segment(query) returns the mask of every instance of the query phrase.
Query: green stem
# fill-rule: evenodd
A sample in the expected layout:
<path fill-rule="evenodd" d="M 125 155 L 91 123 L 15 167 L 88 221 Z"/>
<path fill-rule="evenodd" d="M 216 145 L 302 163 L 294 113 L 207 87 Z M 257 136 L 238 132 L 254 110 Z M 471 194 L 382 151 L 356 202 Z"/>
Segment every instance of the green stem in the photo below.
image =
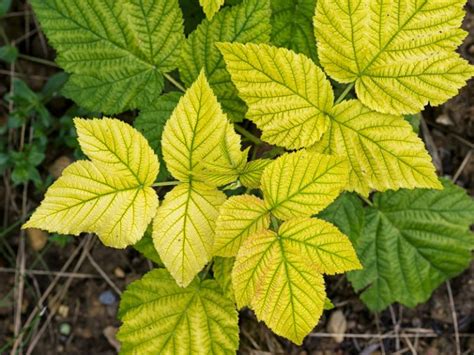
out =
<path fill-rule="evenodd" d="M 57 68 L 59 68 L 59 66 L 55 63 L 51 61 L 40 58 L 35 57 L 19 53 L 18 56 L 20 58 L 45 65 Z"/>
<path fill-rule="evenodd" d="M 350 92 L 353 88 L 354 87 L 354 83 L 352 83 L 348 85 L 343 92 L 338 98 L 335 103 L 336 104 L 337 104 L 341 103 L 344 99 Z"/>
<path fill-rule="evenodd" d="M 159 182 L 152 185 L 152 187 L 160 187 L 171 186 L 175 186 L 179 184 L 181 182 L 177 181 L 169 181 L 165 182 Z"/>
<path fill-rule="evenodd" d="M 174 86 L 180 90 L 180 91 L 185 92 L 186 90 L 181 84 L 170 75 L 166 73 L 165 72 L 164 76 L 167 80 L 171 82 Z"/>
<path fill-rule="evenodd" d="M 246 138 L 252 142 L 257 145 L 263 145 L 264 143 L 261 139 L 251 133 L 244 128 L 240 126 L 237 124 L 235 124 L 234 127 L 236 131 Z"/>
<path fill-rule="evenodd" d="M 277 232 L 279 228 L 279 223 L 277 219 L 277 218 L 272 215 L 271 217 L 271 221 L 273 229 L 274 229 L 276 233 Z"/>

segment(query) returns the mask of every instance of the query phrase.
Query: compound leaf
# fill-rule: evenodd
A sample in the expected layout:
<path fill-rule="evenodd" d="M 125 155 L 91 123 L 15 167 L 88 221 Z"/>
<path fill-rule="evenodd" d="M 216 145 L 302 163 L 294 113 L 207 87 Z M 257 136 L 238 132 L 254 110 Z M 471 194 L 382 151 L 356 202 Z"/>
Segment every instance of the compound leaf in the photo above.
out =
<path fill-rule="evenodd" d="M 224 159 L 220 146 L 229 124 L 203 72 L 202 71 L 197 80 L 186 92 L 179 102 L 165 126 L 162 139 L 162 149 L 165 161 L 168 169 L 174 177 L 181 181 L 196 181 L 202 173 L 207 163 L 217 163 Z"/>
<path fill-rule="evenodd" d="M 249 108 L 247 117 L 254 122 L 263 132 L 262 139 L 270 143 L 292 149 L 307 147 L 319 140 L 328 127 L 328 119 L 327 112 L 333 107 L 334 95 L 330 83 L 321 69 L 305 56 L 285 49 L 262 44 L 221 43 L 218 46 L 223 55 L 233 81 L 239 92 L 239 96 L 245 101 Z"/>
<path fill-rule="evenodd" d="M 212 20 L 215 14 L 219 11 L 220 7 L 224 4 L 225 0 L 199 0 L 200 4 L 203 8 L 203 10 L 209 20 Z"/>
<path fill-rule="evenodd" d="M 268 228 L 270 224 L 270 216 L 268 211 L 265 206 L 264 201 L 252 195 L 243 195 L 229 198 L 221 207 L 219 212 L 219 216 L 216 222 L 216 236 L 213 249 L 215 255 L 227 257 L 231 257 L 236 255 L 240 247 L 247 237 L 258 232 Z"/>
<path fill-rule="evenodd" d="M 435 169 L 421 139 L 414 133 L 410 124 L 401 117 L 378 113 L 367 108 L 358 100 L 348 100 L 334 107 L 330 122 L 330 126 L 322 141 L 318 142 L 315 147 L 319 152 L 347 157 L 351 168 L 350 172 L 348 189 L 367 196 L 371 189 L 382 191 L 390 189 L 409 188 L 441 188 Z"/>
<path fill-rule="evenodd" d="M 378 193 L 374 196 L 374 206 L 366 209 L 364 226 L 362 230 L 354 229 L 341 219 L 334 222 L 342 228 L 347 228 L 364 268 L 360 271 L 351 272 L 348 277 L 356 290 L 363 290 L 361 298 L 371 310 L 380 310 L 397 301 L 407 306 L 412 307 L 427 300 L 435 289 L 446 280 L 458 274 L 468 266 L 471 260 L 471 251 L 474 247 L 474 237 L 469 228 L 473 221 L 474 211 L 474 202 L 463 190 L 451 183 L 444 182 L 444 190 L 403 190 Z M 349 208 L 350 213 L 358 212 Z"/>
<path fill-rule="evenodd" d="M 181 287 L 186 287 L 211 258 L 214 239 L 215 222 L 218 216 L 218 208 L 226 201 L 226 196 L 218 190 L 203 184 L 194 182 L 179 185 L 166 195 L 164 202 L 158 209 L 154 220 L 153 229 L 154 244 L 164 264 Z"/>
<path fill-rule="evenodd" d="M 215 45 L 218 42 L 269 42 L 271 30 L 270 21 L 270 0 L 244 0 L 241 4 L 223 9 L 210 20 L 205 19 L 187 39 L 183 48 L 179 67 L 182 80 L 189 86 L 197 77 L 203 68 L 210 83 L 225 111 L 230 117 L 232 121 L 241 121 L 244 117 L 246 110 L 245 104 L 239 99 L 234 85 L 226 69 L 222 56 Z"/>
<path fill-rule="evenodd" d="M 286 220 L 296 217 L 306 217 L 318 213 L 338 197 L 347 184 L 348 172 L 347 162 L 344 158 L 307 152 L 303 150 L 294 153 L 286 154 L 277 159 L 264 170 L 262 177 L 262 189 L 264 196 L 266 208 L 279 219 Z"/>
<path fill-rule="evenodd" d="M 75 119 L 80 144 L 84 152 L 92 161 L 80 161 L 72 164 L 64 170 L 62 175 L 48 190 L 42 203 L 23 228 L 38 228 L 58 233 L 78 235 L 82 232 L 95 232 L 105 245 L 118 248 L 124 248 L 135 243 L 142 237 L 158 206 L 158 200 L 155 192 L 151 186 L 158 175 L 159 165 L 157 158 L 143 136 L 130 126 L 118 120 L 105 118 L 91 120 Z"/>
<path fill-rule="evenodd" d="M 215 354 L 235 354 L 239 340 L 238 315 L 232 301 L 223 295 L 215 280 L 195 280 L 186 288 L 180 288 L 166 270 L 160 269 L 150 271 L 141 279 L 130 284 L 122 296 L 120 305 L 119 316 L 123 323 L 117 335 L 122 346 L 121 353 L 126 354 Z"/>
<path fill-rule="evenodd" d="M 313 61 L 317 61 L 317 55 L 316 44 L 313 27 L 313 16 L 316 6 L 316 0 L 272 0 L 272 33 L 271 42 L 279 47 L 284 47 L 310 57 Z"/>
<path fill-rule="evenodd" d="M 439 105 L 458 93 L 458 91 L 474 74 L 473 68 L 455 52 L 466 34 L 460 27 L 465 14 L 464 9 L 465 0 L 382 1 L 360 0 L 322 0 L 317 2 L 317 9 L 314 21 L 320 60 L 326 71 L 331 77 L 342 83 L 354 83 L 358 97 L 368 107 L 381 112 L 393 114 L 407 114 L 420 112 L 426 104 Z"/>
<path fill-rule="evenodd" d="M 231 278 L 233 266 L 234 266 L 235 258 L 214 257 L 213 270 L 214 278 L 221 288 L 222 291 L 226 297 L 232 299 L 234 302 L 235 300 L 234 292 L 232 286 L 232 280 Z"/>
<path fill-rule="evenodd" d="M 145 106 L 154 101 L 162 92 L 164 81 L 162 73 L 176 68 L 182 42 L 184 38 L 182 14 L 177 0 L 153 0 L 149 1 L 137 0 L 126 1 L 104 0 L 81 1 L 69 0 L 60 1 L 52 0 L 33 0 L 32 5 L 50 42 L 58 53 L 57 62 L 67 72 L 72 74 L 64 90 L 65 94 L 73 99 L 81 106 L 93 111 L 102 111 L 110 114 Z"/>
<path fill-rule="evenodd" d="M 239 178 L 242 184 L 246 187 L 251 189 L 260 188 L 261 176 L 265 168 L 273 161 L 269 159 L 257 159 L 251 161 L 247 163 L 243 169 L 241 170 Z"/>
<path fill-rule="evenodd" d="M 305 336 L 314 328 L 324 309 L 326 296 L 322 272 L 334 273 L 361 268 L 348 239 L 333 226 L 321 220 L 307 218 L 284 222 L 277 233 L 267 230 L 254 234 L 244 242 L 237 256 L 232 275 L 233 286 L 238 306 L 250 305 L 259 319 L 265 321 L 274 332 L 291 340 L 300 345 Z"/>

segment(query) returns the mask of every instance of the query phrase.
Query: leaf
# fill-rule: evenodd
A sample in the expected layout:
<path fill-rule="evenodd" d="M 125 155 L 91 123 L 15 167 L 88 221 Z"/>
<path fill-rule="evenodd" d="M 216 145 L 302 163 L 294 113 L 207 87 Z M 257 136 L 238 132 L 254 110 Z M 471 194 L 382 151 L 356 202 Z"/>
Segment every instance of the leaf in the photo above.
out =
<path fill-rule="evenodd" d="M 213 248 L 213 255 L 228 257 L 236 256 L 239 249 L 244 241 L 251 235 L 268 228 L 270 224 L 270 216 L 268 211 L 265 206 L 264 201 L 252 195 L 243 195 L 229 198 L 221 207 L 219 212 L 219 216 L 216 222 L 216 236 Z"/>
<path fill-rule="evenodd" d="M 249 108 L 247 116 L 252 121 L 263 131 L 262 139 L 269 143 L 292 149 L 307 147 L 319 140 L 328 127 L 328 113 L 333 106 L 334 96 L 330 83 L 321 69 L 305 56 L 285 49 L 262 44 L 237 44 L 223 43 L 218 46 L 223 55 L 233 81 L 239 92 L 239 96 L 245 101 Z"/>
<path fill-rule="evenodd" d="M 421 139 L 414 133 L 410 125 L 401 117 L 378 113 L 365 107 L 357 100 L 348 100 L 334 107 L 328 132 L 315 147 L 319 152 L 347 157 L 351 167 L 350 172 L 348 189 L 367 196 L 371 189 L 382 191 L 390 189 L 409 188 L 441 188 L 435 169 Z"/>
<path fill-rule="evenodd" d="M 162 269 L 150 271 L 141 279 L 130 284 L 122 296 L 120 305 L 119 316 L 123 323 L 117 335 L 122 346 L 121 353 L 126 354 L 206 354 L 233 354 L 237 351 L 239 341 L 238 316 L 232 301 L 223 295 L 217 283 L 213 280 L 195 280 L 185 289 L 178 287 L 167 271 Z"/>
<path fill-rule="evenodd" d="M 118 248 L 124 248 L 135 243 L 142 237 L 158 206 L 158 200 L 155 192 L 151 186 L 154 182 L 159 170 L 159 162 L 144 137 L 130 126 L 116 119 L 103 118 L 90 120 L 74 119 L 82 151 L 92 160 L 73 163 L 64 170 L 61 177 L 49 188 L 42 203 L 29 220 L 22 228 L 38 228 L 62 234 L 78 235 L 82 232 L 95 232 L 105 245 Z"/>
<path fill-rule="evenodd" d="M 222 151 L 219 147 L 227 129 L 228 121 L 202 71 L 199 77 L 180 100 L 176 108 L 167 122 L 163 133 L 162 144 L 162 150 L 168 169 L 174 177 L 183 182 L 199 180 L 199 177 L 207 163 L 217 163 L 223 159 Z"/>
<path fill-rule="evenodd" d="M 225 111 L 233 122 L 243 120 L 246 110 L 245 104 L 239 99 L 234 85 L 231 81 L 230 76 L 226 70 L 222 56 L 215 45 L 218 42 L 239 42 L 243 43 L 250 42 L 269 42 L 271 30 L 270 21 L 270 0 L 245 0 L 240 4 L 229 8 L 225 8 L 215 15 L 211 21 L 206 18 L 187 39 L 183 47 L 179 68 L 181 78 L 188 87 L 198 76 L 203 68 L 210 83 Z"/>
<path fill-rule="evenodd" d="M 284 47 L 307 56 L 317 62 L 317 55 L 316 44 L 313 27 L 313 16 L 316 6 L 316 0 L 272 0 L 272 35 L 271 42 L 279 47 Z"/>
<path fill-rule="evenodd" d="M 316 325 L 326 304 L 326 295 L 321 271 L 330 273 L 341 272 L 360 268 L 360 264 L 348 239 L 329 223 L 316 219 L 305 218 L 285 222 L 280 226 L 278 234 L 272 231 L 263 231 L 253 235 L 245 241 L 237 256 L 232 276 L 236 300 L 239 307 L 250 305 L 259 319 L 265 321 L 274 332 L 291 340 L 297 344 L 301 344 L 304 338 Z"/>
<path fill-rule="evenodd" d="M 232 124 L 228 123 L 225 129 L 224 136 L 219 145 L 220 154 L 222 158 L 214 162 L 209 162 L 205 164 L 205 170 L 204 174 L 207 183 L 218 186 L 226 185 L 236 181 L 239 177 L 241 171 L 245 169 L 247 163 L 248 149 L 245 151 L 241 151 L 241 138 L 235 131 Z"/>
<path fill-rule="evenodd" d="M 101 111 L 111 114 L 145 106 L 157 99 L 161 93 L 164 85 L 163 73 L 173 70 L 176 66 L 184 36 L 182 14 L 177 0 L 131 0 L 126 2 L 109 0 L 93 0 L 85 2 L 70 0 L 33 0 L 32 5 L 50 42 L 58 53 L 57 62 L 67 72 L 72 74 L 64 92 L 81 106 L 92 111 Z"/>
<path fill-rule="evenodd" d="M 163 203 L 158 209 L 154 220 L 153 229 L 154 244 L 163 262 L 180 287 L 186 287 L 211 258 L 212 248 L 214 241 L 215 222 L 218 216 L 218 208 L 226 201 L 226 196 L 218 190 L 199 183 L 182 183 L 167 194 Z"/>
<path fill-rule="evenodd" d="M 463 9 L 465 0 L 441 0 L 419 1 L 403 0 L 390 2 L 363 0 L 322 0 L 317 2 L 317 9 L 314 21 L 320 60 L 326 72 L 334 79 L 342 83 L 354 83 L 358 97 L 368 107 L 381 112 L 393 114 L 406 114 L 420 112 L 427 103 L 438 106 L 457 94 L 459 89 L 474 75 L 474 69 L 454 51 L 462 42 L 466 34 L 460 27 L 465 14 Z"/>
<path fill-rule="evenodd" d="M 151 231 L 147 230 L 144 236 L 132 247 L 139 252 L 148 259 L 160 266 L 163 266 L 163 263 L 161 259 L 154 246 Z"/>
<path fill-rule="evenodd" d="M 203 10 L 209 20 L 212 20 L 215 14 L 219 11 L 220 7 L 224 4 L 225 0 L 199 0 L 200 4 L 203 8 Z"/>
<path fill-rule="evenodd" d="M 474 235 L 468 230 L 474 215 L 474 202 L 463 190 L 450 183 L 444 182 L 444 190 L 439 191 L 429 190 L 404 190 L 379 193 L 374 196 L 374 207 L 367 208 L 365 214 L 365 223 L 361 232 L 349 226 L 344 227 L 351 231 L 350 235 L 364 268 L 360 271 L 350 272 L 349 278 L 356 291 L 363 290 L 361 298 L 370 309 L 375 311 L 383 309 L 395 302 L 399 302 L 409 307 L 425 302 L 440 284 L 464 270 L 471 262 L 471 251 L 474 247 Z M 337 220 L 336 224 L 345 222 Z M 357 211 L 351 210 L 352 214 Z"/>
<path fill-rule="evenodd" d="M 260 187 L 261 177 L 264 170 L 273 160 L 268 159 L 257 159 L 247 163 L 240 173 L 239 179 L 244 186 L 251 189 L 255 189 Z"/>
<path fill-rule="evenodd" d="M 233 266 L 234 266 L 235 258 L 231 258 L 215 257 L 213 265 L 213 271 L 216 282 L 219 284 L 224 295 L 235 302 L 235 298 L 234 293 L 232 286 L 232 281 L 231 277 Z"/>
<path fill-rule="evenodd" d="M 158 156 L 161 162 L 163 162 L 163 158 L 161 148 L 161 141 L 164 128 L 167 121 L 170 117 L 173 111 L 177 105 L 182 95 L 177 92 L 171 92 L 160 97 L 149 106 L 143 109 L 134 121 L 134 127 L 142 133 L 148 141 L 152 148 Z M 169 174 L 162 163 L 162 168 L 158 177 L 159 182 L 160 181 L 166 180 Z"/>
<path fill-rule="evenodd" d="M 264 196 L 266 208 L 279 219 L 286 220 L 297 217 L 306 217 L 317 213 L 333 202 L 346 186 L 348 169 L 346 159 L 338 157 L 307 152 L 303 150 L 295 153 L 286 154 L 277 159 L 264 170 L 262 177 L 262 189 Z"/>

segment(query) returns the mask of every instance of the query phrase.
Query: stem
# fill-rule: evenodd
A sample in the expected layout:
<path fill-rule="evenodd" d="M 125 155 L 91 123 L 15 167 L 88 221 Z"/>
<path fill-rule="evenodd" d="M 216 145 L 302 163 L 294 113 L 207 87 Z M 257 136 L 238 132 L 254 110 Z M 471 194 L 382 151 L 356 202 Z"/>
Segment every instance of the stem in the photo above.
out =
<path fill-rule="evenodd" d="M 373 205 L 372 201 L 371 201 L 367 198 L 363 196 L 359 195 L 360 198 L 370 206 L 374 206 Z"/>
<path fill-rule="evenodd" d="M 236 131 L 252 142 L 257 145 L 263 145 L 264 143 L 261 139 L 251 133 L 244 128 L 236 124 L 235 123 L 234 127 Z"/>
<path fill-rule="evenodd" d="M 179 184 L 181 182 L 177 181 L 169 181 L 165 182 L 159 182 L 152 185 L 152 187 L 160 187 L 171 186 L 175 186 Z"/>
<path fill-rule="evenodd" d="M 171 82 L 174 86 L 180 90 L 180 91 L 185 92 L 186 90 L 181 84 L 170 75 L 166 73 L 165 72 L 164 76 L 167 80 Z"/>
<path fill-rule="evenodd" d="M 51 61 L 40 58 L 35 57 L 19 53 L 18 56 L 20 58 L 45 65 L 57 68 L 59 68 L 59 66 L 55 63 Z"/>
<path fill-rule="evenodd" d="M 352 83 L 348 85 L 343 92 L 338 98 L 335 103 L 336 104 L 337 104 L 341 103 L 344 99 L 350 92 L 353 88 L 354 87 L 354 83 Z"/>
<path fill-rule="evenodd" d="M 271 217 L 271 221 L 273 229 L 274 229 L 276 233 L 277 232 L 279 228 L 279 223 L 277 219 L 277 218 L 272 215 Z"/>

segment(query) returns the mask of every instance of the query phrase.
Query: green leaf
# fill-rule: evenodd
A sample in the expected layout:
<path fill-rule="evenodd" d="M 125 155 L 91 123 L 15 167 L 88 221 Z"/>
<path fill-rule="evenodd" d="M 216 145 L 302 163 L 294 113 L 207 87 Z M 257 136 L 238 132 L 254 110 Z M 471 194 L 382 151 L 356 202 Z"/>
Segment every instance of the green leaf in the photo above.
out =
<path fill-rule="evenodd" d="M 207 18 L 211 20 L 214 16 L 219 10 L 222 5 L 224 4 L 225 0 L 199 0 L 200 3 L 203 8 L 204 13 L 205 13 Z"/>
<path fill-rule="evenodd" d="M 235 260 L 235 258 L 231 258 L 215 257 L 213 265 L 213 271 L 216 282 L 219 284 L 224 295 L 231 300 L 235 301 L 234 290 L 233 292 L 231 275 Z"/>
<path fill-rule="evenodd" d="M 13 0 L 0 0 L 0 16 L 5 16 L 3 15 L 7 14 L 10 9 L 12 1 Z"/>
<path fill-rule="evenodd" d="M 73 99 L 80 105 L 92 111 L 101 111 L 111 114 L 148 105 L 160 96 L 164 83 L 163 74 L 176 68 L 182 42 L 184 39 L 182 14 L 177 0 L 131 0 L 126 2 L 110 0 L 95 0 L 84 2 L 69 0 L 60 1 L 52 0 L 33 0 L 32 5 L 50 42 L 58 53 L 57 62 L 67 72 L 72 74 L 63 92 Z"/>
<path fill-rule="evenodd" d="M 381 310 L 396 301 L 410 307 L 426 301 L 437 287 L 445 281 L 463 271 L 471 261 L 471 251 L 474 247 L 474 237 L 469 228 L 473 221 L 474 211 L 474 202 L 463 190 L 451 183 L 444 182 L 445 189 L 441 191 L 427 190 L 402 190 L 395 192 L 378 193 L 374 197 L 374 207 L 367 208 L 365 214 L 365 223 L 362 230 L 354 229 L 343 220 L 335 221 L 340 227 L 351 231 L 349 235 L 354 243 L 356 250 L 363 265 L 363 270 L 349 273 L 349 279 L 356 290 L 363 290 L 361 298 L 371 310 Z M 344 208 L 348 214 L 358 214 L 356 210 L 351 207 Z M 359 217 L 350 217 L 354 220 Z"/>
<path fill-rule="evenodd" d="M 265 169 L 262 176 L 262 188 L 266 208 L 279 219 L 286 220 L 293 218 L 310 216 L 319 212 L 336 199 L 346 186 L 348 169 L 346 159 L 338 157 L 307 152 L 303 150 L 298 152 L 283 155 Z"/>
<path fill-rule="evenodd" d="M 147 230 L 144 236 L 137 243 L 133 245 L 134 250 L 135 249 L 148 259 L 160 266 L 164 264 L 163 263 L 153 243 L 152 234 L 149 230 Z"/>
<path fill-rule="evenodd" d="M 348 238 L 343 235 L 330 223 L 317 219 L 303 218 L 285 222 L 280 226 L 278 234 L 272 231 L 265 231 L 257 233 L 245 241 L 237 256 L 232 276 L 233 286 L 238 306 L 250 305 L 259 319 L 265 321 L 274 332 L 291 340 L 300 345 L 304 338 L 315 326 L 323 311 L 326 298 L 323 278 L 320 272 L 327 271 L 331 273 L 357 269 L 360 265 Z"/>
<path fill-rule="evenodd" d="M 249 108 L 247 117 L 254 122 L 263 132 L 262 139 L 270 143 L 292 149 L 307 147 L 319 140 L 328 127 L 329 118 L 328 113 L 333 106 L 334 96 L 330 83 L 321 69 L 317 66 L 306 56 L 284 49 L 262 44 L 255 44 L 223 43 L 218 46 L 223 55 L 233 82 L 239 91 L 239 96 L 245 101 Z"/>
<path fill-rule="evenodd" d="M 242 195 L 229 198 L 221 207 L 219 212 L 219 216 L 216 222 L 216 236 L 213 247 L 214 255 L 229 257 L 237 255 L 238 251 L 242 244 L 249 236 L 268 228 L 270 224 L 270 216 L 263 200 L 251 195 Z"/>
<path fill-rule="evenodd" d="M 474 75 L 474 68 L 455 51 L 467 35 L 460 27 L 465 14 L 464 10 L 465 0 L 429 0 L 417 1 L 407 0 L 391 1 L 353 0 L 318 0 L 316 16 L 314 21 L 320 60 L 326 72 L 334 79 L 342 83 L 355 83 L 357 96 L 366 106 L 381 112 L 393 114 L 407 114 L 420 112 L 426 104 L 439 105 L 457 94 L 459 89 Z"/>
<path fill-rule="evenodd" d="M 164 270 L 152 270 L 141 279 L 130 284 L 122 296 L 120 305 L 119 316 L 123 323 L 117 335 L 122 346 L 120 354 L 233 354 L 237 351 L 239 340 L 238 315 L 232 301 L 223 295 L 217 283 L 213 280 L 196 280 L 184 289 L 177 286 L 173 278 Z"/>
<path fill-rule="evenodd" d="M 313 61 L 317 62 L 317 53 L 313 25 L 313 15 L 315 11 L 317 0 L 272 0 L 272 35 L 271 42 L 279 47 L 284 47 L 310 57 Z"/>
<path fill-rule="evenodd" d="M 324 135 L 323 139 L 315 145 L 315 151 L 347 157 L 350 164 L 350 173 L 348 190 L 367 196 L 372 189 L 383 191 L 390 189 L 409 188 L 441 188 L 435 169 L 422 141 L 413 131 L 412 127 L 400 116 L 396 116 L 378 113 L 367 108 L 358 100 L 349 100 L 333 107 L 328 133 Z"/>
<path fill-rule="evenodd" d="M 172 92 L 164 95 L 157 99 L 149 106 L 140 111 L 139 115 L 134 122 L 134 127 L 141 132 L 148 141 L 152 148 L 158 156 L 161 163 L 163 162 L 163 159 L 161 147 L 161 141 L 164 128 L 167 121 L 176 107 L 182 95 L 181 93 L 176 92 Z M 163 165 L 158 178 L 160 181 L 165 180 L 169 174 Z"/>
<path fill-rule="evenodd" d="M 213 17 L 211 21 L 206 18 L 187 39 L 182 51 L 181 61 L 179 66 L 181 77 L 187 86 L 194 82 L 203 68 L 210 83 L 225 111 L 230 117 L 232 121 L 241 121 L 244 117 L 246 108 L 242 101 L 238 98 L 236 90 L 225 67 L 222 56 L 215 45 L 218 42 L 269 42 L 271 29 L 270 22 L 270 7 L 269 0 L 245 0 L 242 4 L 223 9 Z"/>
<path fill-rule="evenodd" d="M 5 62 L 8 63 L 12 63 L 16 61 L 18 55 L 18 51 L 16 47 L 14 46 L 9 45 L 5 45 L 0 47 L 0 60 Z"/>
<path fill-rule="evenodd" d="M 74 122 L 77 129 L 78 138 L 82 151 L 91 159 L 78 161 L 68 166 L 63 172 L 61 177 L 49 188 L 41 205 L 21 228 L 38 228 L 62 234 L 78 235 L 83 232 L 95 232 L 106 246 L 121 248 L 135 244 L 142 236 L 155 213 L 158 205 L 157 195 L 151 186 L 154 182 L 159 171 L 159 164 L 157 158 L 145 139 L 140 133 L 127 124 L 119 120 L 106 118 L 89 120 L 76 118 Z"/>

